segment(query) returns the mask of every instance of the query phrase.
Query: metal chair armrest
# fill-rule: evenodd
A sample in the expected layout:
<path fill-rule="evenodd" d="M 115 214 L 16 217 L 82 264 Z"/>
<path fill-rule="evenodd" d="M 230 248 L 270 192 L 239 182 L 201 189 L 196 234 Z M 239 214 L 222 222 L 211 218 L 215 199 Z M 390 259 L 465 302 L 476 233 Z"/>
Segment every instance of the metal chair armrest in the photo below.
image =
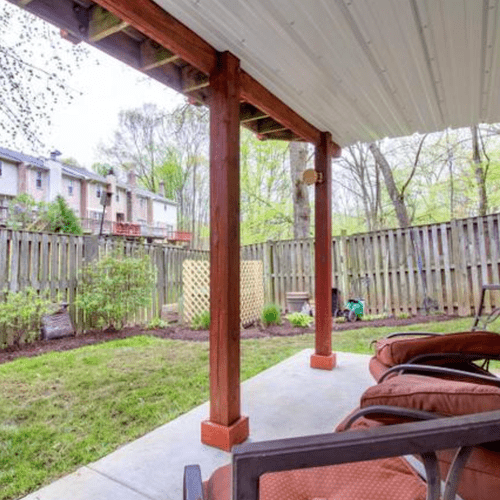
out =
<path fill-rule="evenodd" d="M 183 500 L 204 500 L 202 480 L 201 475 L 201 471 L 199 465 L 188 465 L 184 467 L 183 488 Z"/>

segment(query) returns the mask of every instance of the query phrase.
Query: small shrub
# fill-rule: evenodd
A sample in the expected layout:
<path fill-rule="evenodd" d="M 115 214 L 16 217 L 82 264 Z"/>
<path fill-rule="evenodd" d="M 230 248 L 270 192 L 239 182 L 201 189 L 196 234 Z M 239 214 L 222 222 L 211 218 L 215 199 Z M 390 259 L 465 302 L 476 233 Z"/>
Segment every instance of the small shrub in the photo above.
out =
<path fill-rule="evenodd" d="M 301 312 L 293 312 L 295 313 L 288 314 L 286 317 L 290 323 L 294 326 L 298 327 L 307 328 L 312 323 L 313 319 L 312 317 L 308 315 Z"/>
<path fill-rule="evenodd" d="M 333 322 L 336 323 L 344 323 L 346 322 L 346 318 L 344 316 L 341 316 L 333 318 Z"/>
<path fill-rule="evenodd" d="M 105 256 L 94 264 L 84 269 L 79 282 L 79 293 L 75 302 L 85 313 L 91 325 L 104 328 L 119 329 L 123 328 L 129 316 L 138 312 L 140 308 L 149 306 L 151 299 L 151 290 L 155 282 L 150 259 L 147 255 L 135 257 L 124 256 L 115 251 Z"/>
<path fill-rule="evenodd" d="M 168 323 L 158 317 L 154 317 L 147 325 L 147 329 L 150 330 L 162 329 L 167 327 Z"/>
<path fill-rule="evenodd" d="M 51 303 L 48 297 L 48 293 L 39 294 L 32 288 L 27 288 L 19 292 L 7 292 L 5 295 L 5 301 L 0 303 L 0 344 L 5 345 L 11 344 L 18 345 L 23 341 L 28 342 L 38 339 L 40 335 L 41 323 L 42 317 L 49 312 L 49 308 Z"/>
<path fill-rule="evenodd" d="M 363 315 L 363 320 L 366 321 L 371 321 L 376 320 L 385 319 L 389 318 L 389 315 L 386 313 L 383 313 L 379 314 L 375 314 L 367 315 Z"/>
<path fill-rule="evenodd" d="M 271 303 L 265 306 L 262 312 L 261 319 L 264 326 L 266 327 L 270 325 L 281 325 L 281 311 L 279 306 Z"/>
<path fill-rule="evenodd" d="M 405 312 L 400 312 L 395 315 L 397 319 L 407 319 L 412 317 L 413 316 L 409 313 Z"/>
<path fill-rule="evenodd" d="M 203 311 L 203 312 L 193 317 L 191 327 L 195 330 L 208 330 L 210 327 L 210 312 L 208 311 Z"/>

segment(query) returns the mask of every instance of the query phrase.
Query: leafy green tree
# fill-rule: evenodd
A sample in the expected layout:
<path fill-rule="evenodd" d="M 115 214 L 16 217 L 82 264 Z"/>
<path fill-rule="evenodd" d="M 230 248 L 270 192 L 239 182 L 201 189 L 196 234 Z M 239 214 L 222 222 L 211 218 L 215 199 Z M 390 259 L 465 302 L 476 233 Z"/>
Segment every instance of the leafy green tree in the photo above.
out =
<path fill-rule="evenodd" d="M 241 245 L 265 241 L 271 239 L 275 240 L 293 237 L 294 222 L 291 179 L 288 163 L 288 146 L 285 142 L 271 141 L 260 141 L 247 131 L 243 129 L 242 137 L 240 166 L 241 170 Z"/>
<path fill-rule="evenodd" d="M 42 217 L 46 223 L 45 230 L 51 232 L 82 235 L 82 230 L 80 222 L 74 211 L 69 206 L 66 201 L 62 196 L 58 195 L 54 201 L 48 205 L 46 210 Z"/>

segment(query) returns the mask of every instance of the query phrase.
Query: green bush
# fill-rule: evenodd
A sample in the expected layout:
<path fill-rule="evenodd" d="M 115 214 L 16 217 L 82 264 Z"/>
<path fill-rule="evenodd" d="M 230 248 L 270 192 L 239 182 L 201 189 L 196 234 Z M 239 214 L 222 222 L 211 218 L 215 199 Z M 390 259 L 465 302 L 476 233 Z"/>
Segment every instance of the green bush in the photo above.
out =
<path fill-rule="evenodd" d="M 206 330 L 210 328 L 210 312 L 208 311 L 203 311 L 203 312 L 193 317 L 191 327 L 195 330 Z"/>
<path fill-rule="evenodd" d="M 12 344 L 19 345 L 22 341 L 26 342 L 30 342 L 39 338 L 40 334 L 42 317 L 49 312 L 50 301 L 47 293 L 38 294 L 33 288 L 27 288 L 19 292 L 6 292 L 4 301 L 0 303 L 0 344 L 3 346 Z"/>
<path fill-rule="evenodd" d="M 310 316 L 306 314 L 299 312 L 295 312 L 288 314 L 286 317 L 290 323 L 294 326 L 305 328 L 307 328 L 313 322 L 313 318 Z"/>
<path fill-rule="evenodd" d="M 262 324 L 266 327 L 270 325 L 281 325 L 281 311 L 279 306 L 272 303 L 265 306 L 262 312 L 261 318 Z"/>
<path fill-rule="evenodd" d="M 117 329 L 123 328 L 128 318 L 151 303 L 151 290 L 155 283 L 154 274 L 149 257 L 145 255 L 137 257 L 125 256 L 116 251 L 105 256 L 94 264 L 85 268 L 81 275 L 79 283 L 79 292 L 75 302 L 77 306 L 83 310 L 91 326 L 104 328 Z"/>
<path fill-rule="evenodd" d="M 81 235 L 82 233 L 82 229 L 78 218 L 73 210 L 69 206 L 65 199 L 62 196 L 58 195 L 54 201 L 48 205 L 46 211 L 43 215 L 42 218 L 46 224 L 45 230 L 58 233 L 65 233 Z"/>

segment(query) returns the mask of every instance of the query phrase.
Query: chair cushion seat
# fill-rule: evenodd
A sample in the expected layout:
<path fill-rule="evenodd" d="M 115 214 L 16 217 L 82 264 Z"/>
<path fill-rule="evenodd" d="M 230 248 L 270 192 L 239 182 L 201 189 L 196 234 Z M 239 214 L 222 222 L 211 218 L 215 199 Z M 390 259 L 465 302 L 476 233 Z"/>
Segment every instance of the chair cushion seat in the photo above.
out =
<path fill-rule="evenodd" d="M 396 457 L 371 461 L 289 471 L 268 473 L 261 476 L 259 487 L 259 500 L 307 500 L 311 499 L 346 500 L 426 500 L 426 487 L 424 482 L 413 469 L 404 458 Z M 231 466 L 227 465 L 217 470 L 205 484 L 205 491 L 207 500 L 231 500 Z"/>
<path fill-rule="evenodd" d="M 261 475 L 259 486 L 259 500 L 426 500 L 426 484 L 404 458 L 399 457 L 323 467 L 268 473 Z M 208 481 L 204 482 L 205 500 L 231 500 L 231 465 L 226 465 L 216 470 Z M 380 426 L 377 422 L 366 419 L 360 419 L 353 425 L 352 430 L 359 430 Z"/>
<path fill-rule="evenodd" d="M 428 411 L 446 416 L 455 416 L 496 410 L 500 409 L 500 388 L 490 385 L 451 380 L 444 380 L 439 378 L 417 375 L 405 374 L 388 379 L 381 383 L 367 389 L 361 398 L 360 407 L 364 408 L 369 406 L 378 405 L 398 406 L 402 407 Z"/>
<path fill-rule="evenodd" d="M 378 340 L 375 345 L 375 356 L 382 363 L 388 366 L 392 366 L 405 363 L 409 361 L 416 356 L 431 353 L 457 353 L 481 355 L 489 356 L 494 355 L 500 355 L 500 335 L 493 332 L 465 332 L 426 337 L 397 337 Z"/>

